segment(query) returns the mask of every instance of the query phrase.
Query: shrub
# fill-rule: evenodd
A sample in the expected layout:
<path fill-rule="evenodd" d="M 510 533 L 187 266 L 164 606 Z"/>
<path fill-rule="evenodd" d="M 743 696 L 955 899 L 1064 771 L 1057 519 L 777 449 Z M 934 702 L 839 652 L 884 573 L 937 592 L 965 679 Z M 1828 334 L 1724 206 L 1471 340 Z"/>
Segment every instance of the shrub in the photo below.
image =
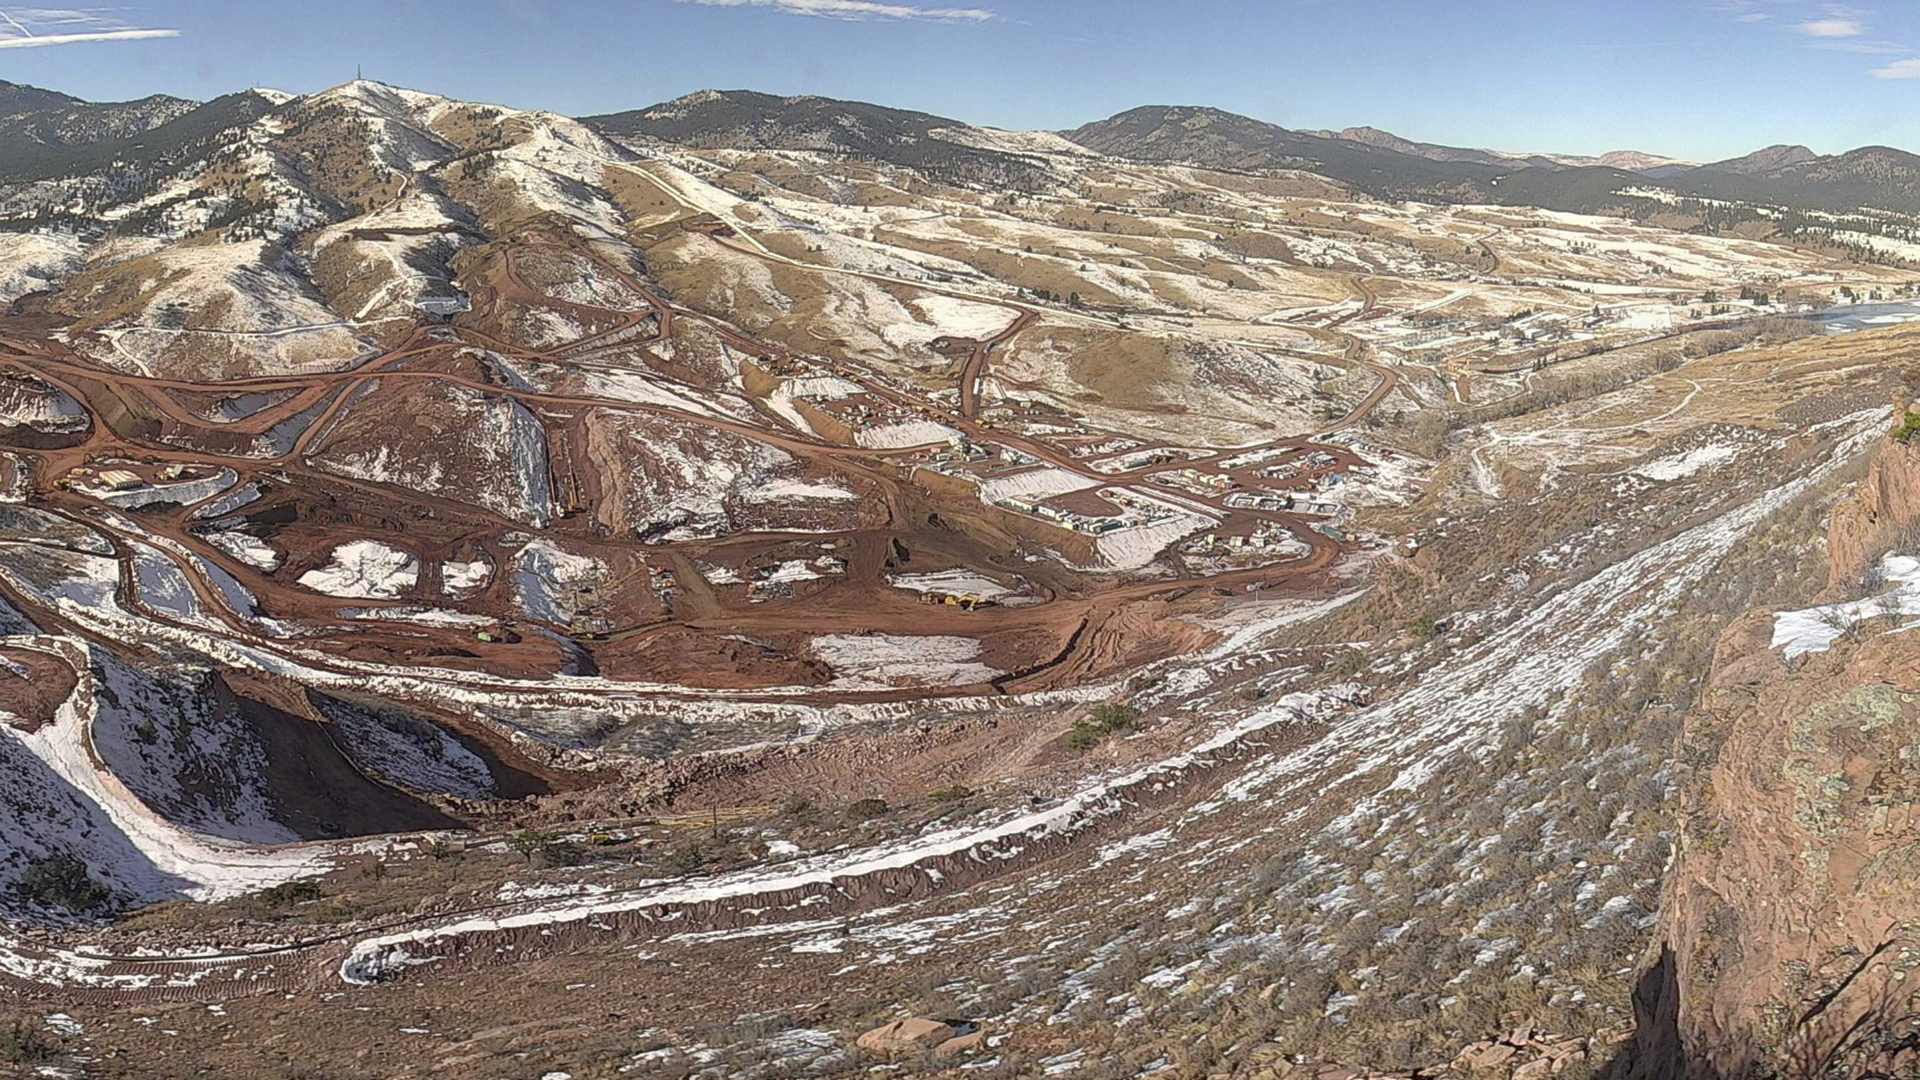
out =
<path fill-rule="evenodd" d="M 1096 746 L 1108 736 L 1118 732 L 1139 730 L 1138 711 L 1125 703 L 1107 702 L 1092 706 L 1087 717 L 1075 721 L 1068 735 L 1068 745 L 1073 750 L 1083 752 Z"/>
<path fill-rule="evenodd" d="M 44 1063 L 53 1059 L 57 1053 L 57 1048 L 45 1038 L 39 1030 L 22 1021 L 16 1021 L 0 1031 L 0 1062 L 17 1065 Z"/>
<path fill-rule="evenodd" d="M 1103 735 L 1086 720 L 1076 720 L 1068 736 L 1068 746 L 1079 753 L 1090 750 L 1102 741 Z"/>
<path fill-rule="evenodd" d="M 928 793 L 928 798 L 937 802 L 945 802 L 956 801 L 970 797 L 974 794 L 972 789 L 963 784 L 954 784 Z"/>
<path fill-rule="evenodd" d="M 719 845 L 710 842 L 710 838 L 705 832 L 696 832 L 681 839 L 661 854 L 660 858 L 667 867 L 680 874 L 691 874 L 718 861 L 721 853 Z"/>
<path fill-rule="evenodd" d="M 107 905 L 112 899 L 111 891 L 91 876 L 81 861 L 68 854 L 40 859 L 28 865 L 16 887 L 22 897 L 33 902 L 78 914 L 90 912 Z"/>
<path fill-rule="evenodd" d="M 245 917 L 262 920 L 273 920 L 286 917 L 294 908 L 320 900 L 323 894 L 319 884 L 309 880 L 299 880 L 280 884 L 250 895 L 235 903 Z"/>
<path fill-rule="evenodd" d="M 1908 443 L 1916 433 L 1920 433 L 1920 412 L 1909 410 L 1904 413 L 1892 432 L 1893 438 L 1902 443 Z"/>
<path fill-rule="evenodd" d="M 341 924 L 355 921 L 363 917 L 367 911 L 366 905 L 346 897 L 337 897 L 314 909 L 312 917 L 315 922 L 330 924 Z"/>
<path fill-rule="evenodd" d="M 1133 707 L 1121 703 L 1109 702 L 1095 705 L 1089 711 L 1089 716 L 1092 723 L 1101 733 L 1108 733 L 1137 730 L 1138 713 Z"/>
<path fill-rule="evenodd" d="M 271 887 L 259 894 L 260 901 L 270 907 L 284 909 L 320 899 L 323 892 L 317 883 L 309 880 L 296 880 Z"/>
<path fill-rule="evenodd" d="M 848 812 L 855 817 L 862 819 L 870 819 L 878 817 L 888 812 L 889 806 L 883 799 L 870 797 L 857 800 L 849 805 Z"/>
<path fill-rule="evenodd" d="M 549 833 L 534 829 L 525 829 L 512 835 L 509 840 L 510 845 L 527 860 L 528 864 L 536 869 L 578 865 L 584 861 L 584 854 L 578 845 L 558 838 Z"/>

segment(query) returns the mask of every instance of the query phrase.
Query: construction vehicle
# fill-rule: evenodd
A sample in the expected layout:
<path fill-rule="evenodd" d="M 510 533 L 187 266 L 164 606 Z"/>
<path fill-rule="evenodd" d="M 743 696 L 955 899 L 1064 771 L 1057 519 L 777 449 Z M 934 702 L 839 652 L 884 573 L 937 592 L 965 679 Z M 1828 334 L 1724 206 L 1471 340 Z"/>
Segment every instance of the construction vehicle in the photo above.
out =
<path fill-rule="evenodd" d="M 974 611 L 985 602 L 981 596 L 976 593 L 949 593 L 931 590 L 921 594 L 922 604 L 956 607 L 966 611 Z"/>

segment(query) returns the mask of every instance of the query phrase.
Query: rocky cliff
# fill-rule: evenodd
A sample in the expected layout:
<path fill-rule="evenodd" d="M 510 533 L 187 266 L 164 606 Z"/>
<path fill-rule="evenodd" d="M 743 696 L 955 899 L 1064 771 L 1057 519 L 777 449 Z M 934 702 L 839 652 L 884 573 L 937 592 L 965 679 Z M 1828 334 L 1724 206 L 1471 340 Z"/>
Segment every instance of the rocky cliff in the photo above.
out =
<path fill-rule="evenodd" d="M 1851 499 L 1836 509 L 1827 539 L 1833 581 L 1837 583 L 1857 578 L 1880 553 L 1897 548 L 1909 554 L 1920 538 L 1920 448 L 1920 437 L 1902 443 L 1890 437 L 1875 455 L 1864 478 Z M 1920 417 L 1902 402 L 1897 402 L 1896 415 L 1911 418 L 1904 422 L 1920 424 Z"/>
<path fill-rule="evenodd" d="M 1913 1075 L 1920 1065 L 1920 888 L 1920 638 L 1888 604 L 1822 650 L 1790 659 L 1771 644 L 1774 614 L 1755 611 L 1732 625 L 1720 640 L 1702 705 L 1687 720 L 1675 764 L 1681 788 L 1675 861 L 1665 888 L 1659 932 L 1660 956 L 1644 973 L 1634 1000 L 1640 1028 L 1617 1074 L 1643 1078 L 1690 1077 Z M 1920 446 L 1884 440 L 1854 494 L 1835 511 L 1829 531 L 1829 599 L 1849 601 L 1888 589 L 1861 572 L 1889 550 L 1909 551 L 1920 514 Z"/>

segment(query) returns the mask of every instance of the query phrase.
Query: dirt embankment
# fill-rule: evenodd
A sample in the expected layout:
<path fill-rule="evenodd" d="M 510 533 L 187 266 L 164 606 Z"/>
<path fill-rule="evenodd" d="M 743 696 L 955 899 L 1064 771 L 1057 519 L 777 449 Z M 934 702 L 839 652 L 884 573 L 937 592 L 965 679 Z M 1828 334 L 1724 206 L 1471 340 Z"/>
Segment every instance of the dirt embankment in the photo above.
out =
<path fill-rule="evenodd" d="M 1661 955 L 1644 973 L 1635 1002 L 1640 1027 L 1618 1074 L 1632 1078 L 1915 1074 L 1920 1059 L 1920 894 L 1912 886 L 1920 871 L 1920 635 L 1898 632 L 1899 617 L 1869 618 L 1824 651 L 1789 660 L 1771 645 L 1773 616 L 1761 610 L 1738 620 L 1720 640 L 1703 704 L 1688 718 L 1676 756 L 1680 790 L 1675 862 L 1667 880 L 1658 932 Z M 1834 513 L 1829 534 L 1830 594 L 1858 595 L 1861 570 L 1890 548 L 1913 554 L 1913 529 L 1920 524 L 1920 449 L 1887 439 L 1855 494 Z"/>

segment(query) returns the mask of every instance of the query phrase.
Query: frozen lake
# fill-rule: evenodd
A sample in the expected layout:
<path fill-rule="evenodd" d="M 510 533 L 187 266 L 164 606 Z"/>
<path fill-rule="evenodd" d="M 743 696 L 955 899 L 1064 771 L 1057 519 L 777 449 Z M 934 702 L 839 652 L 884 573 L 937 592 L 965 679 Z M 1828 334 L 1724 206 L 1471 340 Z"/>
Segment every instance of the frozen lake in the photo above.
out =
<path fill-rule="evenodd" d="M 1811 313 L 1803 317 L 1819 322 L 1830 334 L 1878 328 L 1920 320 L 1920 301 L 1900 301 L 1848 305 Z"/>

